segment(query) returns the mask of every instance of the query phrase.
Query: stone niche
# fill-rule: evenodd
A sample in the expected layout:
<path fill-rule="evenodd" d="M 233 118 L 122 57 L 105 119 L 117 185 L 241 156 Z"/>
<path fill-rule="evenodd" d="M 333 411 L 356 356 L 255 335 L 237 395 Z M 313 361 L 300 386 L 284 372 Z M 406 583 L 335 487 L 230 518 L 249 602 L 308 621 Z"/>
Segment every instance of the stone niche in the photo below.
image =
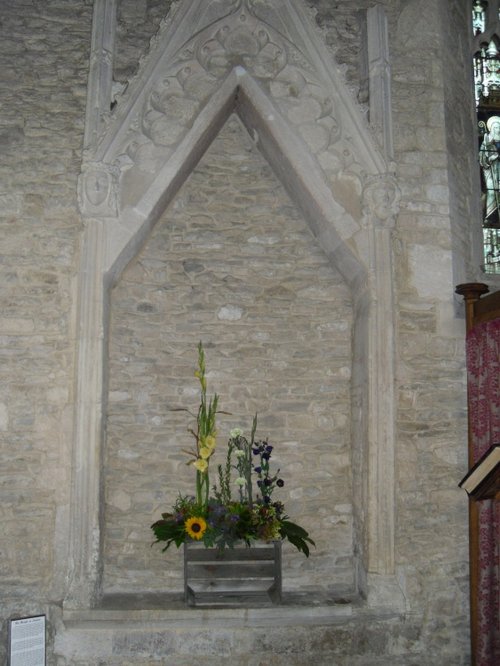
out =
<path fill-rule="evenodd" d="M 313 532 L 316 545 L 309 561 L 285 548 L 284 586 L 306 588 L 338 585 L 354 588 L 350 424 L 351 404 L 350 397 L 352 310 L 350 290 L 314 240 L 303 218 L 247 134 L 239 118 L 231 116 L 111 292 L 108 370 L 109 384 L 105 453 L 104 567 L 103 592 L 182 589 L 182 558 L 175 547 L 166 555 L 147 547 L 152 535 L 148 526 L 182 494 L 193 494 L 194 473 L 182 451 L 191 449 L 193 416 L 171 409 L 185 406 L 195 413 L 199 402 L 195 377 L 197 340 L 205 341 L 210 392 L 218 391 L 221 409 L 231 414 L 218 417 L 218 451 L 211 465 L 211 480 L 216 481 L 216 463 L 224 464 L 225 444 L 230 428 L 238 425 L 250 432 L 253 414 L 258 413 L 259 433 L 275 445 L 274 463 L 281 471 L 287 485 L 279 493 L 294 518 Z"/>
<path fill-rule="evenodd" d="M 229 429 L 237 424 L 248 430 L 254 413 L 259 412 L 259 433 L 272 439 L 286 482 L 283 498 L 291 515 L 309 529 L 318 546 L 308 561 L 291 549 L 285 551 L 284 588 L 292 590 L 349 591 L 398 608 L 401 601 L 394 575 L 394 481 L 393 346 L 391 236 L 398 195 L 390 169 L 302 2 L 214 1 L 181 2 L 161 28 L 139 70 L 106 122 L 87 113 L 87 143 L 79 190 L 80 209 L 86 219 L 80 273 L 79 347 L 69 579 L 66 609 L 90 608 L 112 593 L 142 593 L 159 589 L 175 592 L 182 588 L 181 553 L 150 549 L 150 525 L 180 492 L 191 492 L 193 479 L 181 449 L 189 446 L 188 415 L 171 408 L 197 408 L 198 391 L 194 378 L 197 342 L 202 339 L 207 351 L 209 388 L 221 395 L 222 408 L 233 415 L 220 417 L 220 448 Z M 104 57 L 96 75 L 101 77 L 101 92 L 109 85 L 109 64 Z"/>

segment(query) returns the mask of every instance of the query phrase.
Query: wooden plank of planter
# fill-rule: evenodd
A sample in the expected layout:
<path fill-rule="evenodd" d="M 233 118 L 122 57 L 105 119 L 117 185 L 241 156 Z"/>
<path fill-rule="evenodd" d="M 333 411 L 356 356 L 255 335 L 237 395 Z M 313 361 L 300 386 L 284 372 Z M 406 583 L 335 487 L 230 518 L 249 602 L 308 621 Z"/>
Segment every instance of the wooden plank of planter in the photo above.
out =
<path fill-rule="evenodd" d="M 204 548 L 201 544 L 185 544 L 184 553 L 185 599 L 190 606 L 217 605 L 243 606 L 252 604 L 267 605 L 281 602 L 281 541 L 271 544 L 260 544 L 255 547 L 237 547 L 220 550 Z"/>
<path fill-rule="evenodd" d="M 193 544 L 188 544 L 188 559 L 190 562 L 197 561 L 210 561 L 219 560 L 223 561 L 268 560 L 275 560 L 275 548 L 274 544 L 262 546 L 253 546 L 249 547 L 243 546 L 221 549 L 207 548 Z"/>
<path fill-rule="evenodd" d="M 229 562 L 221 561 L 187 562 L 188 574 L 189 579 L 198 578 L 237 578 L 243 576 L 247 578 L 274 578 L 275 572 L 275 568 L 274 561 L 252 561 L 246 560 L 244 563 L 240 562 Z"/>

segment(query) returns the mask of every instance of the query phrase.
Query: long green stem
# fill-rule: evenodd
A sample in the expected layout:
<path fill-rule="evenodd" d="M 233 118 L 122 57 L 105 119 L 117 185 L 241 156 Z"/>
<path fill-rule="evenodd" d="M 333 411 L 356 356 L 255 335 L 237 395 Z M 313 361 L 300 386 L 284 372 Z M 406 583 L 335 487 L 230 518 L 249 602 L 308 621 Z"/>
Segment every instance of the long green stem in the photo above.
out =
<path fill-rule="evenodd" d="M 202 483 L 201 472 L 197 471 L 196 474 L 196 501 L 197 505 L 201 506 L 202 504 Z"/>
<path fill-rule="evenodd" d="M 216 427 L 215 423 L 217 410 L 218 395 L 214 394 L 213 398 L 207 403 L 206 388 L 205 365 L 205 356 L 201 340 L 198 346 L 198 371 L 195 373 L 199 380 L 201 389 L 200 403 L 197 418 L 197 430 L 196 434 L 197 448 L 197 456 L 200 461 L 201 449 L 206 446 L 209 436 L 211 439 L 211 447 L 215 444 Z M 204 471 L 197 470 L 196 481 L 196 496 L 197 502 L 201 509 L 207 510 L 210 489 L 208 467 L 210 461 L 211 451 L 207 454 L 206 449 L 202 459 L 206 461 L 207 467 Z"/>
<path fill-rule="evenodd" d="M 253 507 L 252 486 L 252 457 L 255 435 L 257 427 L 257 414 L 255 414 L 253 421 L 251 433 L 250 443 L 247 447 L 247 484 L 248 502 L 251 508 Z"/>

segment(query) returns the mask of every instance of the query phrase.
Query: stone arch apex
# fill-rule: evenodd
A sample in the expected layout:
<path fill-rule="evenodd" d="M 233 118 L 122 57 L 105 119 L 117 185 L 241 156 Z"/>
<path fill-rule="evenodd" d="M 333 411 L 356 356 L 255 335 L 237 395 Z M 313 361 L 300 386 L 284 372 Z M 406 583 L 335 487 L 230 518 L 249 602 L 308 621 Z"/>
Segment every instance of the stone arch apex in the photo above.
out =
<path fill-rule="evenodd" d="M 324 172 L 302 138 L 297 135 L 254 78 L 241 66 L 237 66 L 229 74 L 181 139 L 167 161 L 159 169 L 138 199 L 124 206 L 118 220 L 109 226 L 107 270 L 117 274 L 135 252 L 135 248 L 142 243 L 158 218 L 166 208 L 232 113 L 238 115 L 253 141 L 304 216 L 312 232 L 329 258 L 340 271 L 347 283 L 351 285 L 360 284 L 366 277 L 366 265 L 357 255 L 355 245 L 351 240 L 361 229 L 360 221 L 353 218 L 333 196 Z"/>
<path fill-rule="evenodd" d="M 119 189 L 122 180 L 142 179 L 146 188 L 151 178 L 171 156 L 178 144 L 231 73 L 243 70 L 256 81 L 332 177 L 343 175 L 363 181 L 365 176 L 389 172 L 390 167 L 383 157 L 356 101 L 346 86 L 338 67 L 320 39 L 317 27 L 313 26 L 301 2 L 270 0 L 197 0 L 180 3 L 170 19 L 163 24 L 137 74 L 118 100 L 116 110 L 93 148 L 87 151 L 87 161 L 107 165 L 100 173 L 82 173 L 83 184 L 81 200 L 83 214 L 112 214 L 114 201 L 112 197 L 97 207 L 93 200 L 100 197 L 105 186 L 102 171 L 119 171 L 122 175 L 114 178 L 114 190 Z M 99 194 L 91 189 L 100 181 L 102 186 Z M 109 78 L 109 67 L 104 74 Z"/>

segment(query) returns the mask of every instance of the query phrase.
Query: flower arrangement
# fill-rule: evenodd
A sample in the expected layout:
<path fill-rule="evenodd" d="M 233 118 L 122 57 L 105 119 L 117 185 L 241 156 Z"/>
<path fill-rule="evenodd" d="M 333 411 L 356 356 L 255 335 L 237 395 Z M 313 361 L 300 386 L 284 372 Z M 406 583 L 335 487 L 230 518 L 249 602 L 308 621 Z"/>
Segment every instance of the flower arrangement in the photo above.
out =
<path fill-rule="evenodd" d="M 179 496 L 171 511 L 162 514 L 162 518 L 151 525 L 156 539 L 154 543 L 165 542 L 164 551 L 174 542 L 177 547 L 189 540 L 201 542 L 207 547 L 232 547 L 240 540 L 249 546 L 256 541 L 287 540 L 308 557 L 310 544 L 315 545 L 306 530 L 289 520 L 282 502 L 273 498 L 274 491 L 284 486 L 279 469 L 273 473 L 271 469 L 272 445 L 266 440 L 256 440 L 257 416 L 254 417 L 250 438 L 245 437 L 242 430 L 238 428 L 231 430 L 224 465 L 219 464 L 217 470 L 217 481 L 210 495 L 209 476 L 210 463 L 216 447 L 216 416 L 218 412 L 218 394 L 207 400 L 207 387 L 204 349 L 201 341 L 198 346 L 198 368 L 195 374 L 200 383 L 201 397 L 196 420 L 196 429 L 188 429 L 196 441 L 193 449 L 185 452 L 191 457 L 187 464 L 193 466 L 196 474 L 195 496 Z M 253 486 L 254 478 L 257 484 L 255 490 Z M 233 472 L 236 476 L 233 482 Z"/>

